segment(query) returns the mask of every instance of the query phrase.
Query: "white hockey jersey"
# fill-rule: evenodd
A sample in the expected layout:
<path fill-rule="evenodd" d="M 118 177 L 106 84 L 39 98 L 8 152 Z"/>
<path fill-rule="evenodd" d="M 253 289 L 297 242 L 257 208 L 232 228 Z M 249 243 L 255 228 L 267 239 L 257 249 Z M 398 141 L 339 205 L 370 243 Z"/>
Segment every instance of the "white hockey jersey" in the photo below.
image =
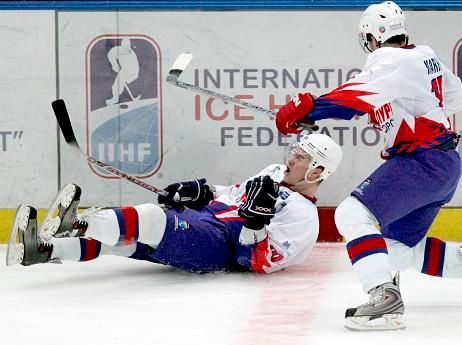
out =
<path fill-rule="evenodd" d="M 241 246 L 248 247 L 249 258 L 239 257 L 240 264 L 256 272 L 269 273 L 297 264 L 301 264 L 306 260 L 316 241 L 319 233 L 319 220 L 315 200 L 310 200 L 284 186 L 280 186 L 279 195 L 275 206 L 276 212 L 274 217 L 266 228 L 267 236 L 260 242 L 255 245 L 247 246 L 241 243 Z M 236 226 L 242 228 L 243 219 L 238 216 L 239 206 L 246 200 L 245 188 L 247 182 L 257 176 L 269 175 L 275 182 L 281 182 L 284 176 L 284 172 L 287 166 L 274 164 L 269 166 L 254 176 L 248 179 L 239 185 L 227 186 L 215 186 L 217 198 L 206 207 L 214 213 L 215 217 L 232 227 L 234 221 Z"/>
<path fill-rule="evenodd" d="M 383 47 L 372 52 L 368 57 L 363 71 L 336 89 L 316 99 L 314 109 L 308 114 L 308 118 L 314 121 L 329 118 L 350 119 L 354 116 L 368 114 L 370 122 L 385 135 L 385 145 L 381 156 L 398 155 L 431 148 L 453 140 L 453 134 L 448 116 L 462 110 L 462 81 L 443 65 L 430 47 L 410 45 L 401 48 Z"/>

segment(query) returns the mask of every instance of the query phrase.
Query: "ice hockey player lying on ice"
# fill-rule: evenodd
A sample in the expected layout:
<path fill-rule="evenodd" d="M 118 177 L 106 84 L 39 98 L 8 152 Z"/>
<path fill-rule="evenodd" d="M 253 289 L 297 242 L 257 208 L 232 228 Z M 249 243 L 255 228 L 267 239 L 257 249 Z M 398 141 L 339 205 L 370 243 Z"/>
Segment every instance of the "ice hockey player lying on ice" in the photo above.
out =
<path fill-rule="evenodd" d="M 78 214 L 77 209 L 82 190 L 75 184 L 68 184 L 62 188 L 53 202 L 41 226 L 37 224 L 36 211 L 32 206 L 19 205 L 11 232 L 7 256 L 7 265 L 18 263 L 29 265 L 65 260 L 76 261 L 90 261 L 102 255 L 118 255 L 173 266 L 183 270 L 195 272 L 230 271 L 248 271 L 269 273 L 304 262 L 315 244 L 319 231 L 319 223 L 315 195 L 320 183 L 336 170 L 342 158 L 342 150 L 330 137 L 320 134 L 303 135 L 292 148 L 286 165 L 272 164 L 240 185 L 226 186 L 208 186 L 205 179 L 172 184 L 165 189 L 170 193 L 167 197 L 159 196 L 159 203 L 169 207 L 166 211 L 154 204 L 144 204 L 131 207 L 104 209 Z"/>

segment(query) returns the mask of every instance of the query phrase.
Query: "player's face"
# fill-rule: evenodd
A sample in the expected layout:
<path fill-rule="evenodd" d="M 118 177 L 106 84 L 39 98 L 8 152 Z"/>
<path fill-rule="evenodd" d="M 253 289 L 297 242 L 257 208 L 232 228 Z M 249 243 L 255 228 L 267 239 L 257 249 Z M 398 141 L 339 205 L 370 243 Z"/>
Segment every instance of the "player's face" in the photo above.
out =
<path fill-rule="evenodd" d="M 294 146 L 289 153 L 286 165 L 287 165 L 287 169 L 284 174 L 285 174 L 283 181 L 289 184 L 289 185 L 294 184 L 305 179 L 305 175 L 309 165 L 311 158 L 308 153 L 307 153 L 297 146 Z"/>
<path fill-rule="evenodd" d="M 372 36 L 371 39 L 371 41 L 369 41 L 369 47 L 371 51 L 374 51 L 379 48 L 379 45 L 376 39 Z"/>

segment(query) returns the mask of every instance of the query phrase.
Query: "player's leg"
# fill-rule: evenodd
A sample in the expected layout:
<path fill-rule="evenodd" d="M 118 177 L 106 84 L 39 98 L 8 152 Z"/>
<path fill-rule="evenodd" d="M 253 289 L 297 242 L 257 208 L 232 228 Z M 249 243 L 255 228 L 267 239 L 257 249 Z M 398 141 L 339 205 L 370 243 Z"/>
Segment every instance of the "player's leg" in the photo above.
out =
<path fill-rule="evenodd" d="M 166 221 L 165 212 L 155 204 L 144 204 L 135 206 L 110 209 L 91 209 L 79 215 L 77 211 L 81 193 L 81 188 L 74 184 L 66 184 L 61 190 L 53 201 L 40 229 L 40 234 L 46 242 L 53 237 L 84 237 L 93 239 L 111 246 L 123 246 L 139 242 L 156 247 L 163 237 Z"/>
<path fill-rule="evenodd" d="M 435 237 L 425 237 L 412 248 L 398 241 L 390 239 L 386 239 L 392 269 L 401 271 L 410 268 L 427 275 L 438 277 L 451 278 L 462 278 L 462 250 L 461 252 L 462 243 L 445 241 Z"/>
<path fill-rule="evenodd" d="M 384 237 L 380 231 L 380 225 L 402 217 L 413 210 L 414 205 L 398 203 L 402 187 L 407 181 L 400 181 L 402 185 L 396 181 L 396 176 L 406 175 L 408 171 L 412 169 L 412 160 L 400 162 L 400 157 L 396 157 L 383 164 L 367 179 L 356 188 L 353 193 L 338 206 L 335 215 L 335 221 L 338 229 L 345 239 L 348 253 L 354 270 L 359 278 L 364 291 L 369 294 L 369 302 L 354 308 L 347 309 L 345 316 L 345 327 L 356 330 L 395 329 L 403 328 L 402 317 L 404 306 L 399 289 L 398 282 L 393 280 L 387 246 Z"/>
<path fill-rule="evenodd" d="M 23 233 L 21 229 L 19 233 L 20 239 L 19 244 L 16 244 L 15 253 L 18 253 L 17 259 L 12 260 L 12 255 L 7 259 L 8 265 L 19 263 L 27 266 L 35 264 L 53 262 L 59 263 L 63 261 L 85 262 L 93 260 L 104 255 L 112 255 L 119 256 L 141 260 L 146 260 L 158 263 L 158 261 L 154 260 L 150 256 L 154 250 L 153 248 L 138 242 L 125 246 L 109 246 L 93 239 L 75 238 L 53 238 L 47 243 L 42 243 L 37 236 L 35 220 L 31 218 Z M 21 248 L 17 247 L 21 244 Z"/>
<path fill-rule="evenodd" d="M 401 272 L 414 267 L 414 249 L 398 241 L 389 238 L 385 238 L 387 246 L 390 264 L 392 270 Z"/>
<path fill-rule="evenodd" d="M 381 228 L 382 233 L 386 236 L 387 245 L 389 252 L 390 261 L 393 268 L 402 271 L 408 268 L 416 268 L 421 271 L 424 259 L 424 251 L 425 243 L 424 238 L 440 209 L 442 204 L 441 202 L 436 202 L 422 207 L 395 221 Z M 432 254 L 437 253 L 433 245 Z M 434 256 L 432 260 L 433 265 L 436 259 Z"/>
<path fill-rule="evenodd" d="M 392 329 L 404 327 L 400 321 L 387 320 L 388 316 L 401 315 L 404 311 L 398 286 L 391 281 L 391 268 L 386 244 L 382 233 L 411 247 L 419 241 L 428 229 L 428 224 L 414 217 L 404 218 L 409 214 L 427 205 L 435 204 L 437 208 L 452 197 L 460 175 L 460 159 L 456 152 L 449 152 L 437 150 L 430 150 L 411 156 L 399 156 L 390 158 L 382 165 L 351 194 L 355 197 L 348 198 L 339 205 L 336 214 L 336 224 L 341 234 L 345 237 L 350 258 L 364 288 L 370 295 L 369 308 L 358 307 L 347 310 L 346 319 L 349 328 L 360 330 L 377 329 Z M 375 302 L 376 291 L 384 291 L 382 303 Z M 377 319 L 385 317 L 386 325 L 377 325 Z M 376 222 L 382 226 L 381 233 L 375 228 Z M 406 220 L 399 226 L 390 226 L 398 224 L 401 219 Z M 434 213 L 427 220 L 434 218 Z"/>
<path fill-rule="evenodd" d="M 382 227 L 381 231 L 388 238 L 387 242 L 392 265 L 395 269 L 402 270 L 408 267 L 414 268 L 418 271 L 425 274 L 438 277 L 457 278 L 462 278 L 462 260 L 461 243 L 445 241 L 435 237 L 428 237 L 427 234 L 442 205 L 450 200 L 454 193 L 456 185 L 445 194 L 442 200 L 422 207 L 386 226 Z"/>
<path fill-rule="evenodd" d="M 195 272 L 209 272 L 227 270 L 229 266 L 234 260 L 233 243 L 238 239 L 238 232 L 235 233 L 218 220 L 206 209 L 186 209 L 184 212 L 177 209 L 171 209 L 167 211 L 167 223 L 164 236 L 162 240 L 151 256 L 151 258 L 163 263 L 183 270 Z"/>
<path fill-rule="evenodd" d="M 166 222 L 165 212 L 161 208 L 154 204 L 143 204 L 131 207 L 126 207 L 101 210 L 83 217 L 82 219 L 87 223 L 87 228 L 84 234 L 85 237 L 95 239 L 111 246 L 120 246 L 129 245 L 136 242 L 140 242 L 155 247 L 159 244 L 164 234 Z"/>
<path fill-rule="evenodd" d="M 462 243 L 460 243 L 445 241 L 435 237 L 425 237 L 414 247 L 412 249 L 412 263 L 414 268 L 421 273 L 437 277 L 452 278 L 462 278 Z"/>
<path fill-rule="evenodd" d="M 109 246 L 96 240 L 80 238 L 52 238 L 49 243 L 52 249 L 51 254 L 51 258 L 66 261 L 85 262 L 93 260 L 103 255 L 113 255 L 125 257 L 130 257 L 135 253 L 137 246 L 136 242 L 126 246 Z"/>
<path fill-rule="evenodd" d="M 51 258 L 73 261 L 89 261 L 97 258 L 102 255 L 118 255 L 140 260 L 145 260 L 157 263 L 167 264 L 184 270 L 198 272 L 209 272 L 227 269 L 228 247 L 230 241 L 227 234 L 229 229 L 213 217 L 209 211 L 187 210 L 183 212 L 179 210 L 173 209 L 168 212 L 168 224 L 163 226 L 165 233 L 160 241 L 159 235 L 147 232 L 140 236 L 138 240 L 158 244 L 151 246 L 144 243 L 138 242 L 120 246 L 121 242 L 115 246 L 110 246 L 94 239 L 80 238 L 51 238 L 50 242 L 52 250 Z M 126 208 L 122 209 L 106 210 L 111 212 L 99 212 L 88 217 L 88 232 L 93 228 L 102 229 L 106 232 L 120 227 L 116 214 L 126 212 Z M 146 223 L 137 225 L 141 227 L 152 228 L 153 219 L 157 218 L 152 212 L 151 204 L 136 206 L 138 215 L 143 215 L 148 217 L 138 217 Z M 116 239 L 124 237 L 116 230 L 111 236 L 114 243 Z M 95 231 L 90 237 L 97 237 L 102 234 Z"/>
<path fill-rule="evenodd" d="M 349 197 L 340 204 L 336 211 L 335 220 L 340 233 L 345 237 L 348 254 L 354 269 L 358 276 L 365 292 L 369 293 L 369 301 L 355 308 L 347 309 L 345 316 L 345 327 L 355 330 L 382 330 L 403 328 L 402 317 L 404 310 L 404 305 L 400 294 L 398 277 L 392 278 L 391 269 L 386 242 L 379 230 L 377 220 L 364 204 L 354 197 Z"/>
<path fill-rule="evenodd" d="M 26 266 L 42 263 L 53 262 L 60 262 L 60 260 L 81 261 L 87 261 L 95 259 L 102 255 L 115 255 L 127 257 L 131 257 L 136 253 L 138 258 L 145 258 L 139 255 L 147 253 L 145 246 L 137 243 L 121 247 L 111 247 L 95 240 L 91 240 L 79 238 L 56 238 L 52 237 L 49 242 L 43 242 L 38 234 L 37 215 L 36 209 L 30 206 L 20 205 L 17 210 L 11 231 L 7 251 L 6 263 L 9 266 L 19 263 Z"/>

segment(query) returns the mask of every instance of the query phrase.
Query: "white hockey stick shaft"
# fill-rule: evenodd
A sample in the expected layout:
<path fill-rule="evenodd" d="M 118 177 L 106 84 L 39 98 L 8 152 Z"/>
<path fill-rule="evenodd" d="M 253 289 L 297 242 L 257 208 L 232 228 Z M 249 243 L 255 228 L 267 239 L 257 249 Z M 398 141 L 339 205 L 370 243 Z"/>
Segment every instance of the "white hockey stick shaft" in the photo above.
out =
<path fill-rule="evenodd" d="M 128 85 L 128 84 L 125 80 L 124 85 L 124 86 L 132 100 L 133 101 L 137 100 L 141 98 L 141 94 L 140 94 L 136 97 L 134 97 L 134 96 Z"/>
<path fill-rule="evenodd" d="M 265 115 L 272 117 L 276 116 L 276 112 L 260 106 L 241 100 L 213 91 L 191 84 L 178 80 L 180 76 L 194 56 L 190 53 L 181 53 L 174 62 L 167 76 L 166 81 L 171 84 L 194 92 L 207 95 L 221 100 L 225 102 L 229 102 Z M 307 129 L 317 130 L 318 126 L 314 124 L 301 123 L 297 126 Z"/>
<path fill-rule="evenodd" d="M 52 102 L 52 107 L 60 128 L 67 144 L 68 144 L 80 155 L 84 156 L 89 163 L 101 168 L 109 173 L 129 181 L 160 195 L 167 196 L 168 192 L 153 186 L 112 166 L 108 163 L 102 162 L 86 154 L 80 147 L 76 139 L 65 103 L 63 99 L 59 99 Z"/>

